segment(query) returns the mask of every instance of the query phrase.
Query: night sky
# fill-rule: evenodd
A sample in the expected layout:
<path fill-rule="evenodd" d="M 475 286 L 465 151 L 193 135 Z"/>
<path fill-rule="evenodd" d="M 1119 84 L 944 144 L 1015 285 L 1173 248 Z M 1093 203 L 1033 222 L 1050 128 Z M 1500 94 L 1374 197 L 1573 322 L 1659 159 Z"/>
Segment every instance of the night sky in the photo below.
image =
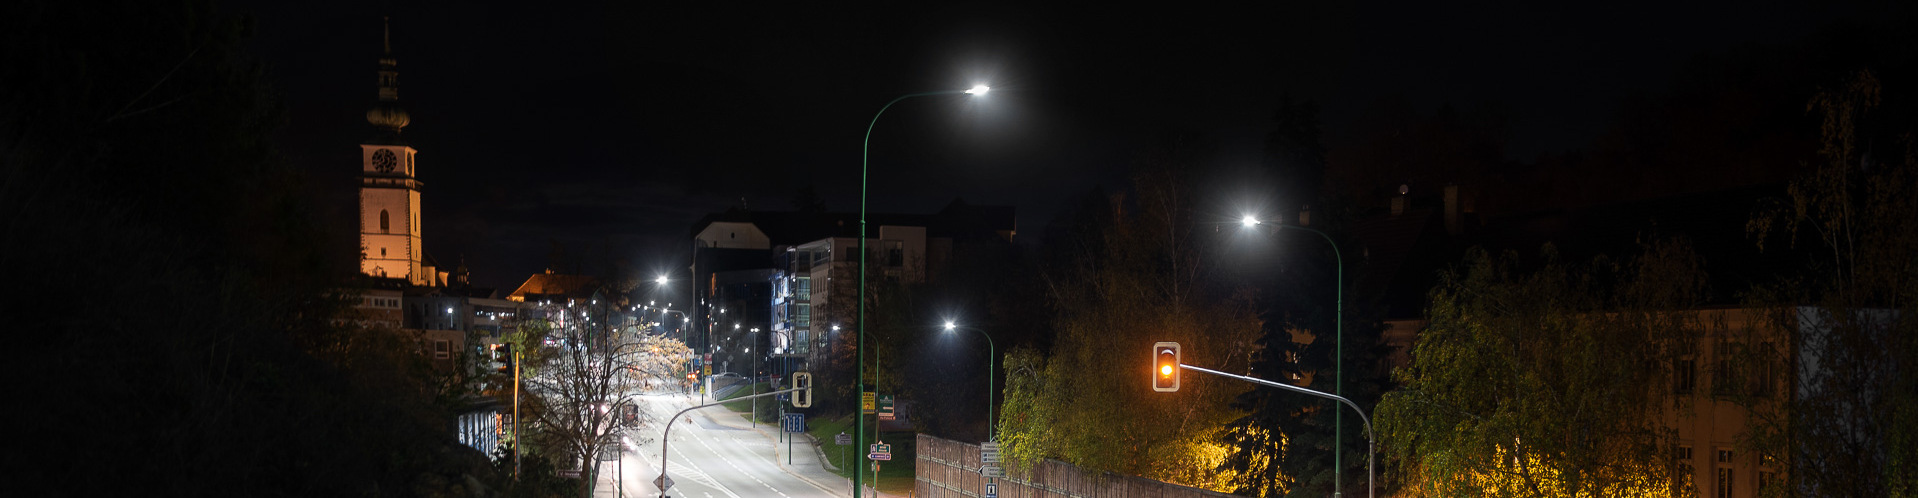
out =
<path fill-rule="evenodd" d="M 1745 45 L 1792 43 L 1823 26 L 1869 9 L 1746 1 L 1735 7 L 1616 1 L 1573 6 L 1491 2 L 1407 4 L 1271 2 L 1262 10 L 1189 8 L 1043 7 L 971 3 L 838 5 L 827 2 L 784 3 L 777 7 L 696 2 L 331 2 L 237 2 L 234 9 L 256 19 L 256 46 L 288 109 L 282 152 L 312 180 L 343 232 L 355 230 L 358 144 L 374 134 L 363 113 L 373 103 L 382 14 L 390 15 L 402 102 L 413 118 L 404 135 L 420 152 L 426 249 L 446 267 L 464 257 L 477 283 L 507 291 L 545 266 L 554 240 L 580 260 L 620 260 L 640 269 L 683 269 L 690 225 L 700 216 L 744 203 L 752 209 L 790 209 L 794 191 L 813 183 L 831 210 L 857 210 L 860 138 L 875 110 L 900 93 L 993 85 L 986 98 L 943 97 L 908 100 L 888 111 L 873 133 L 873 211 L 932 212 L 958 196 L 972 203 L 1016 205 L 1021 239 L 1031 242 L 1071 196 L 1097 185 L 1117 187 L 1135 154 L 1176 134 L 1211 145 L 1213 162 L 1256 165 L 1271 114 L 1283 95 L 1321 105 L 1329 146 L 1347 138 L 1367 109 L 1391 98 L 1422 107 L 1496 105 L 1509 117 L 1506 153 L 1519 159 L 1583 148 L 1604 129 L 1622 99 L 1662 89 L 1688 58 Z"/>

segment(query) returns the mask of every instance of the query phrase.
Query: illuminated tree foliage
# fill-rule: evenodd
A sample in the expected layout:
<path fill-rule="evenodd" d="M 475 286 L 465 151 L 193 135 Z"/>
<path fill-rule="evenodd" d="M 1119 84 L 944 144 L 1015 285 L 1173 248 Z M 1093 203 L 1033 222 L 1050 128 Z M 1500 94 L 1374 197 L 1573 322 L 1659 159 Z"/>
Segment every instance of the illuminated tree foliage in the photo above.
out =
<path fill-rule="evenodd" d="M 583 476 L 597 475 L 601 451 L 613 451 L 628 436 L 640 445 L 648 441 L 637 435 L 649 432 L 627 430 L 653 423 L 659 414 L 649 413 L 635 398 L 647 388 L 675 384 L 691 353 L 680 341 L 642 334 L 630 327 L 619 327 L 617 313 L 598 301 L 546 305 L 529 311 L 535 318 L 522 325 L 519 335 L 510 338 L 526 352 L 521 374 L 530 407 L 523 412 L 528 422 L 527 446 L 560 462 L 580 462 Z M 592 478 L 578 480 L 580 496 L 590 496 Z M 631 410 L 636 416 L 628 420 L 625 410 Z"/>
<path fill-rule="evenodd" d="M 1754 410 L 1756 424 L 1746 442 L 1756 450 L 1788 462 L 1785 484 L 1766 491 L 1771 495 L 1850 496 L 1918 496 L 1918 303 L 1918 152 L 1918 128 L 1909 94 L 1901 95 L 1870 70 L 1849 74 L 1841 84 L 1822 90 L 1810 100 L 1807 110 L 1821 117 L 1822 159 L 1815 170 L 1791 185 L 1784 203 L 1754 218 L 1748 226 L 1761 248 L 1782 242 L 1807 254 L 1806 271 L 1752 293 L 1752 305 L 1770 311 L 1769 321 L 1789 334 L 1796 366 L 1785 371 L 1791 394 L 1786 410 Z M 1740 402 L 1755 408 L 1768 400 L 1739 397 Z"/>
<path fill-rule="evenodd" d="M 1227 450 L 1215 442 L 1223 424 L 1242 415 L 1229 406 L 1232 399 L 1250 386 L 1228 380 L 1186 374 L 1179 393 L 1160 393 L 1150 390 L 1151 345 L 1160 340 L 1181 342 L 1185 362 L 1228 371 L 1246 371 L 1260 325 L 1243 297 L 1205 281 L 1212 268 L 1202 256 L 1204 236 L 1196 232 L 1180 157 L 1152 158 L 1133 178 L 1133 197 L 1114 197 L 1067 251 L 1076 252 L 1047 270 L 1045 284 L 1054 308 L 1054 336 L 1050 354 L 1020 347 L 1005 355 L 1006 387 L 999 438 L 1015 465 L 1030 465 L 1042 458 L 1056 458 L 1092 471 L 1112 471 L 1212 489 L 1227 489 L 1226 480 L 1216 471 Z"/>
<path fill-rule="evenodd" d="M 1668 242 L 1649 245 L 1637 259 L 1621 264 L 1600 258 L 1587 267 L 1559 261 L 1550 245 L 1544 248 L 1541 267 L 1527 272 L 1515 253 L 1495 258 L 1478 249 L 1470 252 L 1461 269 L 1445 274 L 1432 294 L 1428 325 L 1412 348 L 1412 364 L 1396 373 L 1404 388 L 1385 396 L 1376 413 L 1382 442 L 1411 494 L 1467 496 L 1612 496 L 1628 494 L 1663 494 L 1671 490 L 1667 460 L 1675 435 L 1658 424 L 1656 415 L 1667 403 L 1667 358 L 1701 329 L 1692 310 L 1701 297 L 1705 280 L 1688 245 Z"/>

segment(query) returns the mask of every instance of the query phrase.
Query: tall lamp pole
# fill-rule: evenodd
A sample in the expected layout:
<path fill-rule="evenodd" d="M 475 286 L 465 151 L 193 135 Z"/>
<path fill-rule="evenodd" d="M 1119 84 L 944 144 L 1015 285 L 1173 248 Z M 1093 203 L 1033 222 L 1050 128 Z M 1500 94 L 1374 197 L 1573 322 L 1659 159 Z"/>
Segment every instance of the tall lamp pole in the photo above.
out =
<path fill-rule="evenodd" d="M 996 357 L 996 346 L 990 335 L 983 330 L 967 327 L 979 333 L 988 341 L 989 348 L 988 365 L 988 377 L 986 407 L 987 415 L 987 434 L 985 440 L 989 442 L 996 440 L 996 425 L 993 418 L 993 396 L 995 389 L 994 365 Z M 944 323 L 945 331 L 952 331 L 957 329 L 956 324 L 950 320 Z"/>
<path fill-rule="evenodd" d="M 1342 397 L 1343 378 L 1342 373 L 1343 356 L 1342 349 L 1343 335 L 1342 330 L 1343 308 L 1343 271 L 1342 252 L 1334 240 L 1322 231 L 1302 226 L 1294 226 L 1281 223 L 1272 223 L 1276 231 L 1286 229 L 1302 230 L 1317 234 L 1332 246 L 1335 256 L 1337 275 L 1335 303 L 1335 386 L 1334 394 Z M 1334 486 L 1334 495 L 1339 494 L 1340 478 L 1342 471 L 1342 411 L 1335 409 L 1334 469 L 1335 473 Z M 1242 218 L 1242 224 L 1247 227 L 1254 227 L 1262 224 L 1257 218 L 1249 215 Z"/>
<path fill-rule="evenodd" d="M 874 115 L 865 134 L 862 144 L 862 159 L 860 209 L 859 220 L 857 297 L 858 301 L 856 317 L 858 332 L 856 339 L 855 405 L 862 408 L 856 417 L 854 446 L 856 450 L 865 446 L 863 438 L 863 425 L 864 419 L 862 398 L 865 391 L 863 372 L 863 346 L 866 321 L 865 317 L 867 213 L 870 135 L 880 116 L 893 105 L 902 100 L 915 97 L 959 94 L 982 95 L 989 91 L 989 87 L 982 85 L 966 90 L 958 90 L 912 93 L 900 96 L 888 102 Z M 857 497 L 863 494 L 859 473 L 854 469 L 853 496 Z"/>

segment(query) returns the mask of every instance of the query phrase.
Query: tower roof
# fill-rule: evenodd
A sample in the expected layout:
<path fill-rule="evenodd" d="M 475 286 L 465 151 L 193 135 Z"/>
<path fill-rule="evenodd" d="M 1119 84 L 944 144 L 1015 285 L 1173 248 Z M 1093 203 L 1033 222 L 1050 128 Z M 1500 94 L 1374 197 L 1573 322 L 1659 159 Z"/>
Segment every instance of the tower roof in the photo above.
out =
<path fill-rule="evenodd" d="M 397 80 L 398 75 L 397 62 L 392 53 L 390 38 L 390 19 L 383 17 L 383 35 L 382 54 L 379 60 L 378 81 L 378 101 L 366 114 L 368 122 L 380 130 L 380 135 L 374 142 L 379 143 L 400 143 L 399 136 L 401 129 L 410 123 L 410 116 L 399 104 Z"/>

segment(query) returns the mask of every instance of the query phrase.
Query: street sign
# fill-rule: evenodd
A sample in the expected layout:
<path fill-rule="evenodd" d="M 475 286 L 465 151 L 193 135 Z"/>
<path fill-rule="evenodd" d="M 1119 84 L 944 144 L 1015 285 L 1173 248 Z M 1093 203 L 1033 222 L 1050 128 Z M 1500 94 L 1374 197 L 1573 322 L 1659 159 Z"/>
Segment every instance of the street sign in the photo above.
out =
<path fill-rule="evenodd" d="M 869 459 L 877 461 L 891 461 L 891 456 L 890 445 L 883 443 L 877 443 L 870 446 L 871 452 L 869 455 Z"/>
<path fill-rule="evenodd" d="M 868 455 L 870 460 L 879 461 L 891 461 L 891 454 L 887 453 L 872 453 Z"/>
<path fill-rule="evenodd" d="M 790 433 L 801 433 L 805 432 L 805 415 L 798 413 L 788 413 L 784 415 L 783 423 L 784 431 Z"/>
<path fill-rule="evenodd" d="M 981 444 L 981 462 L 987 464 L 1000 462 L 999 446 L 995 442 L 989 441 Z"/>
<path fill-rule="evenodd" d="M 843 432 L 835 435 L 835 444 L 838 445 L 843 446 L 852 444 L 852 440 L 851 436 Z"/>
<path fill-rule="evenodd" d="M 1004 466 L 988 465 L 981 468 L 981 475 L 990 478 L 1002 478 L 1006 476 Z"/>
<path fill-rule="evenodd" d="M 863 413 L 868 414 L 876 413 L 876 393 L 872 392 L 865 392 L 862 396 L 862 409 Z"/>
<path fill-rule="evenodd" d="M 984 498 L 998 498 L 998 492 L 996 482 L 989 481 L 985 484 L 984 491 Z"/>
<path fill-rule="evenodd" d="M 895 417 L 894 403 L 892 395 L 884 395 L 878 397 L 878 418 L 882 420 L 893 420 Z"/>
<path fill-rule="evenodd" d="M 663 492 L 673 486 L 674 482 L 667 476 L 662 474 L 662 475 L 655 479 L 653 482 L 657 488 Z"/>

